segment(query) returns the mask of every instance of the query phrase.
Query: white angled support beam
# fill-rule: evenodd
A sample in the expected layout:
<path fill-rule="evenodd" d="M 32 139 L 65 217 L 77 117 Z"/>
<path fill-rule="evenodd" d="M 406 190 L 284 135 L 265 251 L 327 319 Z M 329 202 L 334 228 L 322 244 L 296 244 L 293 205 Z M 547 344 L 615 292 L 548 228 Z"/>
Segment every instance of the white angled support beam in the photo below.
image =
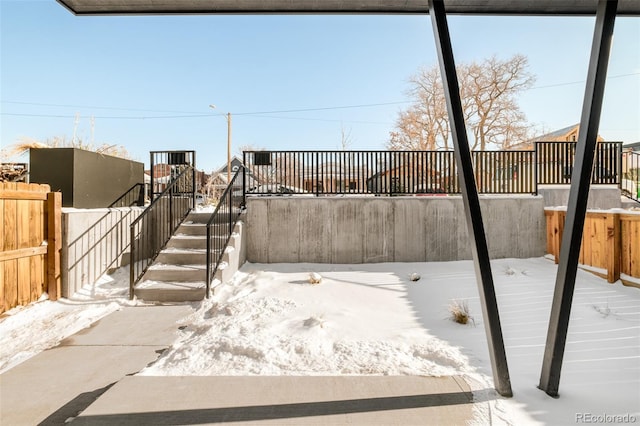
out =
<path fill-rule="evenodd" d="M 512 392 L 506 356 L 488 250 L 469 146 L 462 107 L 457 76 L 444 5 L 442 0 L 429 0 L 429 7 L 445 94 L 461 188 L 468 230 L 474 262 L 476 278 L 479 291 L 490 355 L 495 388 L 500 395 L 510 397 Z"/>
<path fill-rule="evenodd" d="M 550 396 L 557 397 L 571 308 L 575 285 L 579 255 L 585 220 L 591 177 L 593 166 L 607 70 L 618 0 L 599 0 L 582 112 L 566 216 L 552 306 L 540 380 L 539 387 Z"/>

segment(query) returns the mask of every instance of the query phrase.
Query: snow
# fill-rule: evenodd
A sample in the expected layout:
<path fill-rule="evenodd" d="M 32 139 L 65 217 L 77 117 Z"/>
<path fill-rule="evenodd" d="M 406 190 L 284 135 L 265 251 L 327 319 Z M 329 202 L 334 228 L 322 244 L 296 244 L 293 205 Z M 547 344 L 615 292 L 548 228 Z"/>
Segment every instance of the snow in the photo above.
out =
<path fill-rule="evenodd" d="M 470 385 L 476 398 L 474 423 L 523 425 L 574 424 L 591 416 L 629 416 L 626 420 L 640 422 L 640 289 L 612 283 L 579 269 L 560 384 L 560 397 L 554 400 L 537 388 L 540 374 L 557 266 L 546 258 L 506 259 L 492 261 L 493 271 L 514 398 L 502 398 L 494 392 L 483 319 L 472 261 L 353 265 L 291 264 L 245 264 L 229 284 L 219 285 L 213 298 L 194 304 L 196 311 L 180 322 L 186 324 L 171 347 L 139 375 L 428 375 L 461 375 Z M 103 316 L 132 302 L 127 301 L 128 273 L 125 267 L 71 298 L 55 302 L 41 301 L 25 308 L 12 310 L 0 320 L 0 368 L 4 370 L 51 346 Z M 471 319 L 465 326 L 452 321 L 449 309 L 454 302 L 468 306 Z M 320 284 L 309 283 L 310 273 L 321 276 Z M 422 277 L 417 281 L 410 281 L 413 274 Z"/>
<path fill-rule="evenodd" d="M 128 268 L 120 268 L 112 276 L 103 276 L 93 285 L 85 287 L 69 299 L 63 298 L 56 302 L 49 301 L 46 292 L 37 302 L 25 307 L 17 307 L 0 315 L 0 373 L 4 372 L 44 350 L 56 346 L 67 337 L 84 329 L 103 317 L 125 306 L 132 305 L 128 298 L 128 283 L 129 275 Z"/>

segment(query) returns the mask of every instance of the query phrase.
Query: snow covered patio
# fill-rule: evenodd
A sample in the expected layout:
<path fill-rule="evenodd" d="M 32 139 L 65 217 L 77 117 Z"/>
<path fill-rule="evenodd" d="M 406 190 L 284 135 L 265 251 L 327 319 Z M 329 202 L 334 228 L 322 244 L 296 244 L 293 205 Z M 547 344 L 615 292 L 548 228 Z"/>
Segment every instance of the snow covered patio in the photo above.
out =
<path fill-rule="evenodd" d="M 317 376 L 356 375 L 462 376 L 474 393 L 474 419 L 476 424 L 574 424 L 591 416 L 605 416 L 620 424 L 622 418 L 640 420 L 640 291 L 617 283 L 612 285 L 588 272 L 579 271 L 558 400 L 537 389 L 557 265 L 544 258 L 506 259 L 492 261 L 514 397 L 506 400 L 494 392 L 472 261 L 351 265 L 305 264 L 245 264 L 229 284 L 218 289 L 213 298 L 192 305 L 194 313 L 178 321 L 179 333 L 172 345 L 153 363 L 135 376 Z M 45 301 L 14 311 L 0 321 L 0 364 L 5 371 L 13 364 L 57 343 L 104 315 L 130 304 L 126 299 L 127 271 L 123 268 L 68 300 L 56 302 Z M 449 307 L 453 301 L 467 302 L 473 321 L 464 326 L 450 320 Z M 323 280 L 318 284 L 308 283 L 309 272 L 319 273 Z M 417 282 L 408 279 L 413 272 L 422 276 Z M 56 316 L 55 322 L 41 319 Z"/>

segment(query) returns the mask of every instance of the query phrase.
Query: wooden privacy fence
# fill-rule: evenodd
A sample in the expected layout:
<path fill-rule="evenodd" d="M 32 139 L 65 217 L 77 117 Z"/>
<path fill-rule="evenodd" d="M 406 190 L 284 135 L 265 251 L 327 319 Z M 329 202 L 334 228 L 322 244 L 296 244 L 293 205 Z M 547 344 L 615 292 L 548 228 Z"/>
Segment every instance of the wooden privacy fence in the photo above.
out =
<path fill-rule="evenodd" d="M 620 279 L 624 284 L 638 286 L 640 282 L 640 212 L 600 211 L 587 212 L 580 252 L 579 263 L 591 271 L 605 278 L 611 283 Z M 558 262 L 562 237 L 566 214 L 566 210 L 554 209 L 545 209 L 545 214 L 547 221 L 547 252 L 555 257 L 556 264 Z"/>
<path fill-rule="evenodd" d="M 60 295 L 61 274 L 60 269 L 61 237 L 61 210 L 62 198 L 60 192 L 50 192 L 49 185 L 17 183 L 0 183 L 0 313 L 19 305 L 25 305 L 38 299 L 43 292 L 47 292 L 51 300 L 56 300 Z"/>

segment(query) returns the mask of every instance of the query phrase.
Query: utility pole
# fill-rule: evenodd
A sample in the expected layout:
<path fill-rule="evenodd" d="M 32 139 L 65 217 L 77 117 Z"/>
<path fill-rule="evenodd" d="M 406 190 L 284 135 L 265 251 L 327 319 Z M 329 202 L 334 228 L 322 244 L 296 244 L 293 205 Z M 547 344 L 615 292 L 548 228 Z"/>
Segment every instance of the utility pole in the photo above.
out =
<path fill-rule="evenodd" d="M 232 128 L 232 116 L 230 112 L 226 113 L 227 127 L 227 131 L 228 129 L 227 136 L 227 184 L 231 183 L 231 150 Z M 216 105 L 210 103 L 209 107 L 212 109 L 216 109 Z"/>

